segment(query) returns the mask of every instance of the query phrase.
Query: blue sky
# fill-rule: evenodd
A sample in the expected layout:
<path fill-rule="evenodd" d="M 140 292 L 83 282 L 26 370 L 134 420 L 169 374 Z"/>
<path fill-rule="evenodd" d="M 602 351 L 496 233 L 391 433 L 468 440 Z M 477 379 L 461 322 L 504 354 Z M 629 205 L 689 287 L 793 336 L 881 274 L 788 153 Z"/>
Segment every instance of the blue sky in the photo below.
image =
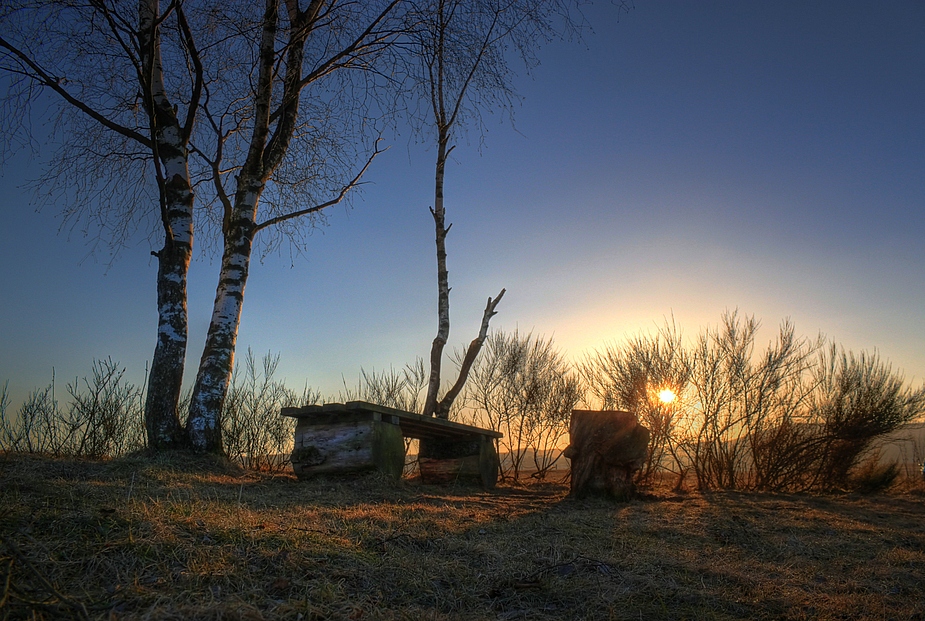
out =
<path fill-rule="evenodd" d="M 855 351 L 876 349 L 917 386 L 925 380 L 925 8 L 923 2 L 637 2 L 627 15 L 602 2 L 584 11 L 596 31 L 581 42 L 558 42 L 542 49 L 540 67 L 516 83 L 523 98 L 513 127 L 500 115 L 487 115 L 484 142 L 474 132 L 461 141 L 447 170 L 452 346 L 472 340 L 487 298 L 508 289 L 492 326 L 544 333 L 573 356 L 658 325 L 672 313 L 689 337 L 733 307 L 763 320 L 762 343 L 773 338 L 778 323 L 789 316 L 803 335 L 822 333 Z M 278 376 L 296 389 L 308 384 L 331 395 L 365 369 L 400 366 L 428 353 L 436 328 L 436 291 L 431 206 L 434 150 L 403 133 L 375 164 L 353 208 L 334 207 L 328 227 L 315 231 L 303 256 L 273 255 L 254 267 L 248 284 L 238 349 L 281 354 Z M 0 291 L 0 381 L 9 380 L 14 397 L 49 382 L 53 366 L 60 384 L 88 373 L 92 359 L 111 356 L 139 383 L 155 345 L 155 266 L 147 239 L 138 238 L 111 267 L 93 255 L 79 232 L 58 232 L 60 221 L 52 206 L 36 214 L 20 184 L 41 164 L 23 156 L 7 165 L 0 180 Z M 188 376 L 195 371 L 211 310 L 218 260 L 200 254 L 192 269 L 190 284 L 191 337 Z"/>

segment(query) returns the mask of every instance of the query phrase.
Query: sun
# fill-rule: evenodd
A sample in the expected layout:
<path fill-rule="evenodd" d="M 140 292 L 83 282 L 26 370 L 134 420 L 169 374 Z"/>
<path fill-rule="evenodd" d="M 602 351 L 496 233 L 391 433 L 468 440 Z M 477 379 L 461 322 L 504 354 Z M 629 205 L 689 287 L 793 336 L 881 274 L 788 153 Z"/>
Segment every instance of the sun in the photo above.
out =
<path fill-rule="evenodd" d="M 661 390 L 658 394 L 658 396 L 661 402 L 665 404 L 669 404 L 675 401 L 677 395 L 670 389 L 666 389 Z"/>

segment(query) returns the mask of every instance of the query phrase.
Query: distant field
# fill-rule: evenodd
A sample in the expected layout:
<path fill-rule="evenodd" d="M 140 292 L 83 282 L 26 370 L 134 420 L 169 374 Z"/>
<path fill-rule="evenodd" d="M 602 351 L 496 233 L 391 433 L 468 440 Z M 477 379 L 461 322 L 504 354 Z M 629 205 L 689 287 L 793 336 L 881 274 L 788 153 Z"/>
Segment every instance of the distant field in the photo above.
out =
<path fill-rule="evenodd" d="M 186 456 L 178 463 L 133 458 L 98 463 L 0 457 L 0 588 L 0 618 L 71 619 L 668 619 L 925 619 L 925 489 L 917 483 L 886 496 L 827 495 L 657 494 L 626 504 L 566 499 L 566 487 L 552 482 L 493 490 L 427 486 L 410 479 L 395 483 L 372 475 L 348 480 L 321 479 L 309 482 L 247 473 Z"/>
<path fill-rule="evenodd" d="M 904 466 L 909 475 L 920 469 L 925 458 L 925 423 L 915 423 L 907 425 L 886 437 L 882 445 L 881 460 L 885 462 L 897 462 Z"/>

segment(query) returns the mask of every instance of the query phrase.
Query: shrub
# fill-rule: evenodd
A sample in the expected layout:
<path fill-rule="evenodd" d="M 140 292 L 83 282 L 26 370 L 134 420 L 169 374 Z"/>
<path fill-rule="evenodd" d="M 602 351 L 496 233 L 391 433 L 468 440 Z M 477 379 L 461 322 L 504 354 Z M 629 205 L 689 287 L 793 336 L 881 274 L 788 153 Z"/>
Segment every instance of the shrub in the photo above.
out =
<path fill-rule="evenodd" d="M 294 439 L 295 420 L 280 415 L 281 408 L 310 405 L 320 401 L 320 394 L 306 388 L 300 395 L 273 379 L 279 362 L 279 355 L 265 354 L 259 367 L 252 351 L 248 349 L 242 366 L 235 369 L 222 414 L 224 448 L 229 458 L 247 468 L 262 470 L 279 471 L 288 465 Z"/>
<path fill-rule="evenodd" d="M 43 389 L 35 389 L 28 396 L 19 409 L 17 418 L 9 418 L 3 407 L 2 434 L 0 445 L 4 450 L 17 452 L 56 455 L 60 453 L 62 441 L 58 421 L 59 416 L 57 402 L 54 397 L 54 379 L 51 384 Z"/>
<path fill-rule="evenodd" d="M 692 382 L 698 398 L 698 425 L 682 443 L 691 457 L 700 487 L 777 490 L 798 487 L 812 454 L 803 422 L 805 412 L 803 406 L 813 387 L 808 380 L 815 353 L 823 343 L 796 337 L 793 325 L 788 321 L 782 322 L 776 340 L 762 353 L 756 354 L 755 342 L 760 323 L 752 317 L 740 318 L 736 312 L 724 314 L 720 328 L 705 330 L 698 339 L 693 356 Z"/>
<path fill-rule="evenodd" d="M 66 385 L 70 401 L 63 408 L 56 398 L 54 377 L 47 387 L 33 391 L 22 404 L 16 417 L 8 416 L 9 397 L 6 384 L 0 391 L 0 449 L 18 452 L 93 458 L 116 457 L 145 447 L 145 432 L 143 424 L 144 390 L 125 381 L 125 369 L 110 359 L 99 361 L 94 359 L 90 376 Z M 247 468 L 277 470 L 287 466 L 294 436 L 294 420 L 280 415 L 281 407 L 312 404 L 320 400 L 320 395 L 307 389 L 300 395 L 273 379 L 280 357 L 267 354 L 259 366 L 252 352 L 248 349 L 242 368 L 235 370 L 223 411 L 223 436 L 228 457 Z M 181 410 L 188 406 L 188 393 L 180 404 Z"/>
<path fill-rule="evenodd" d="M 891 432 L 925 412 L 925 386 L 916 390 L 906 387 L 902 376 L 894 373 L 888 363 L 881 361 L 877 353 L 856 355 L 838 348 L 833 344 L 820 355 L 816 370 L 817 386 L 811 407 L 814 426 L 820 430 L 822 449 L 818 477 L 822 486 L 833 487 L 844 486 L 848 481 L 851 471 L 871 446 L 875 439 Z"/>
<path fill-rule="evenodd" d="M 7 418 L 5 405 L 0 411 L 0 445 L 4 450 L 52 455 L 97 458 L 118 456 L 144 447 L 143 410 L 143 389 L 125 381 L 125 369 L 110 359 L 93 361 L 90 376 L 66 385 L 66 390 L 71 400 L 64 409 L 60 407 L 55 395 L 55 378 L 45 389 L 36 389 L 29 395 L 20 408 L 16 419 Z"/>
<path fill-rule="evenodd" d="M 424 392 L 427 386 L 427 376 L 425 372 L 423 359 L 419 358 L 412 364 L 407 365 L 399 372 L 393 368 L 378 373 L 374 370 L 369 372 L 362 368 L 356 389 L 347 389 L 346 384 L 341 396 L 341 402 L 357 400 L 410 412 L 419 413 L 423 410 Z"/>
<path fill-rule="evenodd" d="M 580 382 L 561 352 L 554 348 L 552 339 L 497 330 L 488 336 L 484 349 L 471 370 L 464 400 L 470 409 L 474 420 L 504 434 L 499 443 L 501 450 L 509 455 L 503 474 L 517 480 L 523 470 L 526 457 L 531 454 L 535 469 L 534 476 L 541 478 L 551 469 L 561 455 L 560 444 L 568 429 L 571 412 L 581 398 Z"/>
<path fill-rule="evenodd" d="M 724 313 L 720 327 L 703 330 L 690 347 L 685 347 L 672 322 L 653 336 L 637 336 L 620 346 L 612 345 L 586 358 L 580 368 L 591 397 L 603 408 L 621 408 L 635 412 L 652 433 L 649 461 L 642 475 L 644 481 L 662 468 L 683 477 L 688 468 L 694 472 L 699 488 L 787 491 L 848 487 L 859 462 L 879 438 L 925 412 L 925 386 L 914 391 L 874 353 L 854 355 L 818 339 L 799 338 L 789 320 L 782 323 L 777 336 L 762 352 L 755 345 L 760 322 L 735 311 Z M 671 404 L 659 404 L 655 393 L 668 386 L 680 397 Z"/>

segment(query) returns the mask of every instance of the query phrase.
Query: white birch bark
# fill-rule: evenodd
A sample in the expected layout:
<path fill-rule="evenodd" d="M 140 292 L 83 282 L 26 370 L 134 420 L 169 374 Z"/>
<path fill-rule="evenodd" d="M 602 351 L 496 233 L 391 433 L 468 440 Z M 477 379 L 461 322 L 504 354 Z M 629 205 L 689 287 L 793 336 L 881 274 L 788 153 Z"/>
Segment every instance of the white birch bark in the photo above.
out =
<path fill-rule="evenodd" d="M 192 213 L 194 197 L 190 181 L 186 132 L 179 122 L 174 106 L 166 94 L 157 22 L 160 18 L 159 0 L 140 0 L 139 5 L 139 43 L 142 74 L 145 105 L 151 124 L 151 141 L 158 181 L 165 240 L 163 248 L 154 255 L 158 258 L 157 291 L 158 320 L 157 341 L 149 375 L 145 409 L 145 420 L 149 448 L 156 450 L 176 447 L 183 442 L 178 410 L 188 337 L 187 280 L 193 242 L 193 224 Z"/>
<path fill-rule="evenodd" d="M 450 318 L 448 270 L 446 263 L 446 237 L 449 229 L 445 224 L 444 188 L 445 165 L 448 153 L 446 132 L 441 132 L 436 163 L 434 207 L 431 211 L 434 220 L 437 264 L 438 302 L 438 329 L 432 344 L 430 359 L 430 372 L 423 413 L 426 417 L 436 415 L 438 408 L 438 399 L 441 381 L 441 370 L 443 354 L 450 332 Z"/>
<path fill-rule="evenodd" d="M 206 4 L 181 0 L 131 0 L 127 3 L 7 0 L 0 12 L 0 72 L 13 73 L 16 89 L 0 97 L 0 102 L 32 103 L 35 85 L 58 95 L 62 103 L 143 148 L 90 144 L 90 150 L 147 164 L 149 154 L 156 174 L 164 242 L 158 253 L 157 294 L 158 316 L 157 341 L 149 377 L 144 417 L 150 446 L 157 451 L 186 444 L 177 412 L 187 344 L 187 277 L 193 243 L 193 179 L 204 180 L 214 173 L 215 197 L 225 210 L 223 221 L 224 251 L 213 316 L 188 419 L 190 439 L 198 450 L 221 450 L 220 413 L 233 364 L 234 348 L 254 236 L 259 230 L 314 213 L 340 202 L 357 184 L 379 147 L 353 181 L 339 185 L 337 153 L 316 172 L 306 152 L 314 147 L 324 152 L 330 144 L 315 147 L 316 129 L 299 117 L 300 94 L 309 85 L 341 70 L 358 69 L 371 75 L 382 75 L 376 61 L 407 26 L 394 11 L 400 0 L 355 3 L 330 0 L 264 0 L 262 14 L 252 21 L 253 3 L 230 3 L 227 18 L 216 16 Z M 277 187 L 311 187 L 314 178 L 335 197 L 325 203 L 285 210 L 286 200 L 276 200 L 271 216 L 258 223 L 257 210 L 264 188 L 284 160 L 303 179 L 284 178 Z M 302 71 L 308 37 L 313 53 L 307 74 Z M 320 90 L 313 102 L 329 103 L 330 90 Z M 288 154 L 291 141 L 299 140 L 300 153 Z M 226 193 L 225 182 L 236 184 L 233 200 Z M 196 118 L 204 120 L 191 141 Z M 209 52 L 200 58 L 198 45 Z M 251 127 L 243 147 L 239 141 Z M 278 19 L 283 6 L 288 16 Z M 363 128 L 369 119 L 357 118 Z M 253 34 L 262 39 L 253 46 Z M 345 116 L 358 113 L 350 107 Z"/>
<path fill-rule="evenodd" d="M 235 348 L 251 254 L 257 206 L 267 178 L 264 161 L 270 128 L 270 108 L 272 95 L 279 0 L 266 0 L 259 51 L 258 76 L 254 96 L 255 117 L 247 157 L 238 177 L 233 209 L 223 231 L 225 240 L 221 267 L 210 324 L 193 391 L 187 426 L 187 435 L 193 450 L 219 453 L 223 451 L 221 433 L 221 414 L 233 370 Z M 295 71 L 301 72 L 301 63 Z"/>
<path fill-rule="evenodd" d="M 245 219 L 233 222 L 226 241 L 212 317 L 193 392 L 187 424 L 187 433 L 190 444 L 195 450 L 221 453 L 223 449 L 221 434 L 221 413 L 230 383 L 237 337 L 251 257 L 253 224 Z M 255 207 L 259 191 L 247 192 L 247 198 Z"/>

